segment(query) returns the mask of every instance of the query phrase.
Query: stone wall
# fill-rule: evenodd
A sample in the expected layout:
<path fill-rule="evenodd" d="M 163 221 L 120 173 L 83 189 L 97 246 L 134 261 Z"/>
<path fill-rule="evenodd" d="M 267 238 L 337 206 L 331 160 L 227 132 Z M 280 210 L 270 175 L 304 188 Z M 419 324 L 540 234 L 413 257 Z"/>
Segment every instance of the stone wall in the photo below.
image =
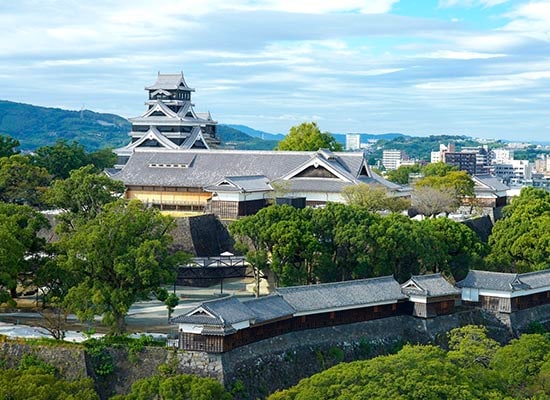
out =
<path fill-rule="evenodd" d="M 219 219 L 211 213 L 206 215 L 202 215 L 184 218 L 176 218 L 176 227 L 172 233 L 174 238 L 173 247 L 176 250 L 182 250 L 190 253 L 198 257 L 218 256 L 225 251 L 233 252 L 234 242 L 230 236 L 225 225 L 221 223 Z"/>
<path fill-rule="evenodd" d="M 454 328 L 471 324 L 488 326 L 489 336 L 503 343 L 509 341 L 515 334 L 503 321 L 491 314 L 478 309 L 466 309 L 456 313 L 429 319 L 418 318 L 410 316 L 399 316 L 331 327 L 293 332 L 247 345 L 222 354 L 225 386 L 230 389 L 235 387 L 237 382 L 243 387 L 243 391 L 235 397 L 239 399 L 262 398 L 276 390 L 293 386 L 301 379 L 312 375 L 343 361 L 351 361 L 371 358 L 378 355 L 396 352 L 405 343 L 431 343 L 446 345 L 446 333 Z"/>
<path fill-rule="evenodd" d="M 57 368 L 61 375 L 71 380 L 83 378 L 88 376 L 88 371 L 83 347 L 79 346 L 45 346 L 31 345 L 27 344 L 23 341 L 15 341 L 0 342 L 0 361 L 6 368 L 16 368 L 24 356 L 32 353 L 41 359 Z"/>
<path fill-rule="evenodd" d="M 106 351 L 112 358 L 114 366 L 113 372 L 104 376 L 98 375 L 95 370 L 94 360 L 85 351 L 83 345 L 31 345 L 17 339 L 0 343 L 0 365 L 9 368 L 17 368 L 25 355 L 34 354 L 42 360 L 56 367 L 62 377 L 72 380 L 90 377 L 94 380 L 94 387 L 102 399 L 107 399 L 116 394 L 127 394 L 135 381 L 157 374 L 159 366 L 170 362 L 176 356 L 178 372 L 213 378 L 223 383 L 223 369 L 220 355 L 200 352 L 186 352 L 160 347 L 146 347 L 138 353 L 132 354 L 125 349 L 119 348 L 110 348 Z"/>
<path fill-rule="evenodd" d="M 487 215 L 486 215 L 480 217 L 469 219 L 461 223 L 467 226 L 475 232 L 478 236 L 481 241 L 487 243 L 493 227 L 494 223 L 492 219 Z"/>
<path fill-rule="evenodd" d="M 136 380 L 156 374 L 160 365 L 173 362 L 175 356 L 179 372 L 214 378 L 221 382 L 229 389 L 241 388 L 235 399 L 263 398 L 276 390 L 292 386 L 301 379 L 312 375 L 340 362 L 367 359 L 378 355 L 396 352 L 404 343 L 433 343 L 445 346 L 447 332 L 454 328 L 470 324 L 487 326 L 490 336 L 501 343 L 505 343 L 527 329 L 532 322 L 536 321 L 548 326 L 550 322 L 550 305 L 544 305 L 510 314 L 491 313 L 480 309 L 463 308 L 452 314 L 426 319 L 405 315 L 331 327 L 292 332 L 237 348 L 227 353 L 215 354 L 155 347 L 145 348 L 137 354 L 131 354 L 125 349 L 108 349 L 114 361 L 114 371 L 106 376 L 98 376 L 95 372 L 93 362 L 85 352 L 83 346 L 76 345 L 58 346 L 43 346 L 29 345 L 22 341 L 0 342 L 0 362 L 7 367 L 16 367 L 25 353 L 37 354 L 40 358 L 56 367 L 65 378 L 76 379 L 88 376 L 94 378 L 96 389 L 103 400 L 117 393 L 126 394 Z"/>

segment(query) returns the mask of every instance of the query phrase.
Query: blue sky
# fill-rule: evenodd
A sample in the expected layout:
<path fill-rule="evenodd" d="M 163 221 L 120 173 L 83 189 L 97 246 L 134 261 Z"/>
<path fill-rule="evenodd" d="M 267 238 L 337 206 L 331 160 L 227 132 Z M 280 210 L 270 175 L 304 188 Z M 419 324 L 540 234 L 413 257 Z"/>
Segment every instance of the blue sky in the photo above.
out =
<path fill-rule="evenodd" d="M 220 123 L 244 124 L 264 131 L 286 133 L 290 127 L 305 121 L 316 121 L 324 132 L 401 132 L 414 135 L 463 134 L 477 137 L 550 141 L 550 0 L 235 0 L 93 1 L 59 0 L 0 2 L 0 22 L 4 29 L 0 43 L 0 98 L 39 105 L 114 113 L 129 117 L 144 113 L 145 87 L 154 82 L 157 71 L 168 73 L 183 71 L 189 85 L 197 89 L 193 97 L 197 112 L 209 110 Z"/>

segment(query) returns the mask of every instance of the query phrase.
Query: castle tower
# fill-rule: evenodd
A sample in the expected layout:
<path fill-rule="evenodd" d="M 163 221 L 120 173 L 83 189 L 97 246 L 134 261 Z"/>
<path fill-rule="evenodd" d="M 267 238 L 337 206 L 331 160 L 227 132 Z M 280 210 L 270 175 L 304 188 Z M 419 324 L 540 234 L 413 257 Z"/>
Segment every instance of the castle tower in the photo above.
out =
<path fill-rule="evenodd" d="M 131 141 L 127 146 L 114 150 L 118 157 L 117 164 L 119 168 L 126 164 L 134 149 L 138 147 L 150 147 L 172 149 L 184 149 L 201 148 L 208 149 L 210 144 L 220 144 L 216 134 L 216 126 L 217 122 L 213 120 L 209 112 L 205 113 L 198 113 L 193 110 L 194 105 L 191 101 L 191 93 L 196 90 L 186 84 L 183 74 L 158 74 L 156 82 L 152 85 L 145 88 L 148 92 L 148 99 L 145 103 L 147 110 L 141 116 L 129 119 L 132 125 L 132 129 L 130 133 Z"/>

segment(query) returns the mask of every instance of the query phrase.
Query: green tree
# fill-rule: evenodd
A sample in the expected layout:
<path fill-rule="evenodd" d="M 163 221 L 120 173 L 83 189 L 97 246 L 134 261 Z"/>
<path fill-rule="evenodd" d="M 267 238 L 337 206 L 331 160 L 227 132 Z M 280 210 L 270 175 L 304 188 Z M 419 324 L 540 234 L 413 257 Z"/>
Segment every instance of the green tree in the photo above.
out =
<path fill-rule="evenodd" d="M 16 296 L 16 289 L 23 275 L 35 272 L 41 261 L 38 253 L 42 250 L 45 244 L 44 239 L 38 237 L 38 231 L 49 226 L 47 219 L 39 213 L 27 206 L 12 204 L 0 203 L 0 241 L 2 245 L 0 249 L 0 303 L 8 302 Z"/>
<path fill-rule="evenodd" d="M 112 168 L 115 164 L 117 160 L 117 157 L 112 148 L 105 148 L 103 149 L 97 150 L 88 154 L 89 163 L 94 165 L 96 171 L 100 172 L 108 168 Z"/>
<path fill-rule="evenodd" d="M 469 376 L 464 370 L 447 358 L 445 351 L 434 346 L 414 346 L 406 345 L 399 353 L 388 356 L 381 356 L 371 360 L 343 363 L 301 381 L 295 387 L 270 395 L 267 400 L 305 400 L 322 399 L 326 400 L 347 399 L 373 399 L 377 400 L 388 399 L 404 400 L 423 399 L 429 400 L 450 399 L 464 400 L 471 399 L 503 399 L 502 392 L 492 381 Z"/>
<path fill-rule="evenodd" d="M 482 326 L 469 325 L 462 327 L 453 329 L 447 334 L 449 341 L 449 348 L 448 357 L 452 362 L 465 368 L 469 368 L 476 365 L 488 367 L 494 356 L 500 346 L 496 341 L 487 337 L 487 328 Z"/>
<path fill-rule="evenodd" d="M 522 189 L 520 196 L 514 199 L 511 204 L 504 209 L 504 218 L 497 221 L 489 238 L 490 252 L 486 259 L 489 268 L 494 270 L 516 272 L 526 272 L 544 269 L 548 268 L 548 261 L 550 257 L 550 232 L 548 228 L 550 224 L 550 193 L 542 189 L 528 187 Z"/>
<path fill-rule="evenodd" d="M 236 239 L 253 251 L 264 250 L 268 256 L 271 270 L 274 274 L 278 284 L 285 286 L 312 283 L 314 274 L 314 257 L 317 252 L 319 244 L 311 231 L 311 221 L 309 217 L 310 209 L 299 209 L 286 205 L 281 206 L 275 205 L 261 210 L 253 216 L 246 217 L 234 222 L 229 226 L 229 230 Z"/>
<path fill-rule="evenodd" d="M 427 176 L 416 183 L 417 187 L 427 186 L 438 189 L 446 188 L 454 190 L 458 199 L 462 199 L 467 196 L 472 197 L 474 196 L 474 183 L 470 176 L 464 171 L 449 171 L 445 176 L 435 175 Z"/>
<path fill-rule="evenodd" d="M 499 349 L 495 354 L 491 363 L 491 367 L 498 372 L 500 377 L 508 386 L 508 391 L 516 398 L 525 398 L 528 394 L 526 387 L 533 382 L 544 364 L 550 360 L 550 342 L 548 338 L 539 334 L 524 334 L 518 339 L 513 340 L 510 344 Z"/>
<path fill-rule="evenodd" d="M 397 169 L 388 171 L 385 177 L 390 181 L 399 184 L 405 185 L 409 183 L 409 178 L 410 174 L 416 174 L 421 172 L 421 169 L 419 165 L 416 164 L 411 166 L 409 165 L 400 165 Z"/>
<path fill-rule="evenodd" d="M 27 157 L 20 155 L 12 155 L 14 156 L 0 158 L 0 202 L 23 204 L 34 206 L 39 206 L 42 204 L 41 199 L 42 194 L 50 183 L 50 177 L 45 169 L 32 165 Z"/>
<path fill-rule="evenodd" d="M 441 212 L 448 213 L 454 211 L 461 205 L 465 198 L 475 198 L 474 183 L 470 176 L 464 171 L 459 171 L 451 170 L 442 176 L 436 174 L 427 176 L 416 183 L 413 194 L 413 206 L 418 210 L 422 210 L 424 215 L 433 216 Z"/>
<path fill-rule="evenodd" d="M 331 282 L 370 277 L 374 275 L 369 256 L 375 244 L 375 239 L 371 234 L 370 227 L 379 222 L 380 217 L 376 214 L 370 213 L 364 208 L 333 203 L 328 203 L 326 207 L 313 210 L 311 217 L 313 234 L 319 244 L 319 250 L 316 271 L 317 279 L 322 282 Z"/>
<path fill-rule="evenodd" d="M 175 268 L 178 258 L 169 254 L 168 249 L 172 239 L 169 233 L 175 224 L 170 217 L 161 215 L 157 209 L 147 209 L 141 202 L 120 200 L 106 205 L 101 213 L 77 227 L 71 235 L 63 235 L 58 244 L 61 253 L 58 257 L 59 264 L 67 274 L 76 277 L 77 284 L 69 289 L 65 299 L 66 306 L 82 320 L 90 320 L 96 315 L 103 315 L 103 322 L 110 327 L 110 333 L 116 335 L 125 332 L 125 315 L 132 304 L 141 299 L 147 299 L 151 293 L 159 290 L 161 284 L 174 281 L 175 275 Z"/>
<path fill-rule="evenodd" d="M 53 185 L 45 192 L 44 197 L 46 203 L 64 212 L 59 216 L 60 224 L 59 230 L 64 231 L 69 231 L 73 229 L 80 223 L 92 219 L 101 212 L 102 208 L 107 204 L 115 201 L 123 196 L 125 188 L 122 182 L 113 180 L 101 173 L 94 173 L 93 166 L 89 165 L 72 171 L 67 179 L 54 181 Z"/>
<path fill-rule="evenodd" d="M 306 122 L 296 126 L 292 127 L 286 136 L 277 146 L 276 150 L 299 151 L 316 151 L 320 149 L 328 149 L 332 151 L 342 151 L 342 145 L 336 141 L 330 133 L 322 133 L 315 122 Z"/>
<path fill-rule="evenodd" d="M 71 400 L 75 399 L 84 400 L 99 400 L 99 396 L 95 392 L 92 379 L 87 378 L 83 379 L 71 380 L 61 379 L 55 372 L 55 368 L 43 362 L 36 360 L 33 362 L 22 362 L 19 368 L 0 369 L 0 399 L 19 400 L 27 400 L 31 399 L 42 400 Z M 29 357 L 23 359 L 30 361 Z"/>
<path fill-rule="evenodd" d="M 32 157 L 32 161 L 34 165 L 41 167 L 47 170 L 49 174 L 55 178 L 59 178 L 63 179 L 67 178 L 72 170 L 85 166 L 90 162 L 89 158 L 83 146 L 74 141 L 70 143 L 63 139 L 58 139 L 56 143 L 52 146 L 45 146 L 38 148 Z"/>
<path fill-rule="evenodd" d="M 132 389 L 128 395 L 120 395 L 112 397 L 111 400 L 131 400 L 159 399 L 208 400 L 231 400 L 232 396 L 224 388 L 219 382 L 212 378 L 199 377 L 193 375 L 177 374 L 166 376 L 154 376 L 138 380 L 132 385 Z"/>
<path fill-rule="evenodd" d="M 427 234 L 433 238 L 441 256 L 437 264 L 437 272 L 443 272 L 448 276 L 452 275 L 456 281 L 463 279 L 467 274 L 470 268 L 478 268 L 483 265 L 483 257 L 487 254 L 488 248 L 470 228 L 464 224 L 453 221 L 447 218 L 436 218 L 434 219 L 427 219 L 420 222 L 426 229 Z"/>
<path fill-rule="evenodd" d="M 17 150 L 17 147 L 19 147 L 20 143 L 18 140 L 14 139 L 9 136 L 0 135 L 0 158 L 5 157 L 9 157 L 16 154 L 19 154 L 19 150 Z"/>
<path fill-rule="evenodd" d="M 436 163 L 430 163 L 424 166 L 421 170 L 422 174 L 426 177 L 435 176 L 444 177 L 449 173 L 453 171 L 458 171 L 457 167 L 443 162 L 438 162 Z"/>
<path fill-rule="evenodd" d="M 369 228 L 371 237 L 375 239 L 375 243 L 372 248 L 368 258 L 373 269 L 373 276 L 394 275 L 401 283 L 411 277 L 409 276 L 437 270 L 438 265 L 443 257 L 441 247 L 437 245 L 435 237 L 429 234 L 425 226 L 405 216 L 397 214 L 391 214 L 380 219 L 378 224 L 374 224 Z"/>
<path fill-rule="evenodd" d="M 348 186 L 344 188 L 342 195 L 348 204 L 356 205 L 362 207 L 371 212 L 388 210 L 394 212 L 399 212 L 408 209 L 410 205 L 410 201 L 404 198 L 391 196 L 385 188 L 381 186 L 375 186 L 362 183 L 358 185 Z"/>

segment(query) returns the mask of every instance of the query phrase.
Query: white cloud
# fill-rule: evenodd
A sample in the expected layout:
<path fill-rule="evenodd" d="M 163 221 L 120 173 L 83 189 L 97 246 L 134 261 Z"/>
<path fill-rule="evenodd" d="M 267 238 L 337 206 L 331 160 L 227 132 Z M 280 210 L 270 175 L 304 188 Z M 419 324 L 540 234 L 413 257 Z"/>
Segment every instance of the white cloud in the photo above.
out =
<path fill-rule="evenodd" d="M 340 1 L 286 0 L 203 0 L 190 4 L 189 0 L 165 0 L 162 7 L 148 0 L 76 2 L 71 0 L 44 2 L 23 0 L 2 5 L 3 39 L 0 43 L 0 83 L 6 96 L 11 100 L 79 109 L 84 102 L 87 108 L 133 116 L 143 112 L 144 86 L 152 83 L 157 72 L 185 72 L 188 83 L 198 91 L 192 96 L 198 110 L 210 109 L 217 121 L 247 123 L 256 128 L 283 132 L 298 122 L 323 118 L 324 130 L 343 131 L 380 131 L 414 129 L 435 134 L 439 126 L 460 130 L 461 124 L 452 125 L 452 121 L 461 121 L 466 113 L 485 130 L 490 128 L 486 120 L 495 120 L 494 114 L 476 114 L 478 109 L 488 113 L 487 103 L 495 110 L 513 101 L 514 107 L 526 115 L 540 109 L 536 102 L 524 104 L 510 99 L 540 99 L 550 86 L 548 53 L 533 36 L 543 33 L 547 12 L 542 1 L 533 1 L 522 6 L 508 7 L 511 11 L 492 22 L 507 18 L 508 24 L 499 30 L 468 28 L 468 18 L 461 15 L 461 23 L 435 18 L 391 14 L 397 0 L 344 0 Z M 501 2 L 497 0 L 448 1 L 449 6 L 489 7 Z M 434 110 L 450 110 L 456 114 L 440 116 Z M 497 132 L 515 124 L 510 118 Z M 482 11 L 487 15 L 497 9 Z"/>
<path fill-rule="evenodd" d="M 267 0 L 258 2 L 251 2 L 247 8 L 259 10 L 270 10 L 295 13 L 309 13 L 313 14 L 322 13 L 347 12 L 359 12 L 365 14 L 380 14 L 390 12 L 393 5 L 400 0 L 339 0 L 337 1 L 331 0 Z"/>
<path fill-rule="evenodd" d="M 550 1 L 537 1 L 524 4 L 522 4 L 506 15 L 509 18 L 513 20 L 503 27 L 503 30 L 512 32 L 516 34 L 521 34 L 533 37 L 540 40 L 550 41 Z"/>
<path fill-rule="evenodd" d="M 433 58 L 438 59 L 449 59 L 462 60 L 485 59 L 496 58 L 501 57 L 505 57 L 507 54 L 499 53 L 490 53 L 480 52 L 466 51 L 444 50 L 439 50 L 423 55 L 419 55 L 419 57 Z"/>
<path fill-rule="evenodd" d="M 439 0 L 439 6 L 443 8 L 458 7 L 479 7 L 479 6 L 488 8 L 508 2 L 510 0 Z"/>
<path fill-rule="evenodd" d="M 550 78 L 550 71 L 534 71 L 528 72 L 490 77 L 456 79 L 448 80 L 443 80 L 417 84 L 416 88 L 428 90 L 445 91 L 497 91 L 531 87 L 537 84 L 536 81 Z"/>
<path fill-rule="evenodd" d="M 510 52 L 523 46 L 529 42 L 528 38 L 524 37 L 508 32 L 498 32 L 478 33 L 474 33 L 466 35 L 462 35 L 449 38 L 449 40 L 454 41 L 459 49 L 462 49 L 458 51 L 467 51 L 485 53 L 493 53 Z"/>

